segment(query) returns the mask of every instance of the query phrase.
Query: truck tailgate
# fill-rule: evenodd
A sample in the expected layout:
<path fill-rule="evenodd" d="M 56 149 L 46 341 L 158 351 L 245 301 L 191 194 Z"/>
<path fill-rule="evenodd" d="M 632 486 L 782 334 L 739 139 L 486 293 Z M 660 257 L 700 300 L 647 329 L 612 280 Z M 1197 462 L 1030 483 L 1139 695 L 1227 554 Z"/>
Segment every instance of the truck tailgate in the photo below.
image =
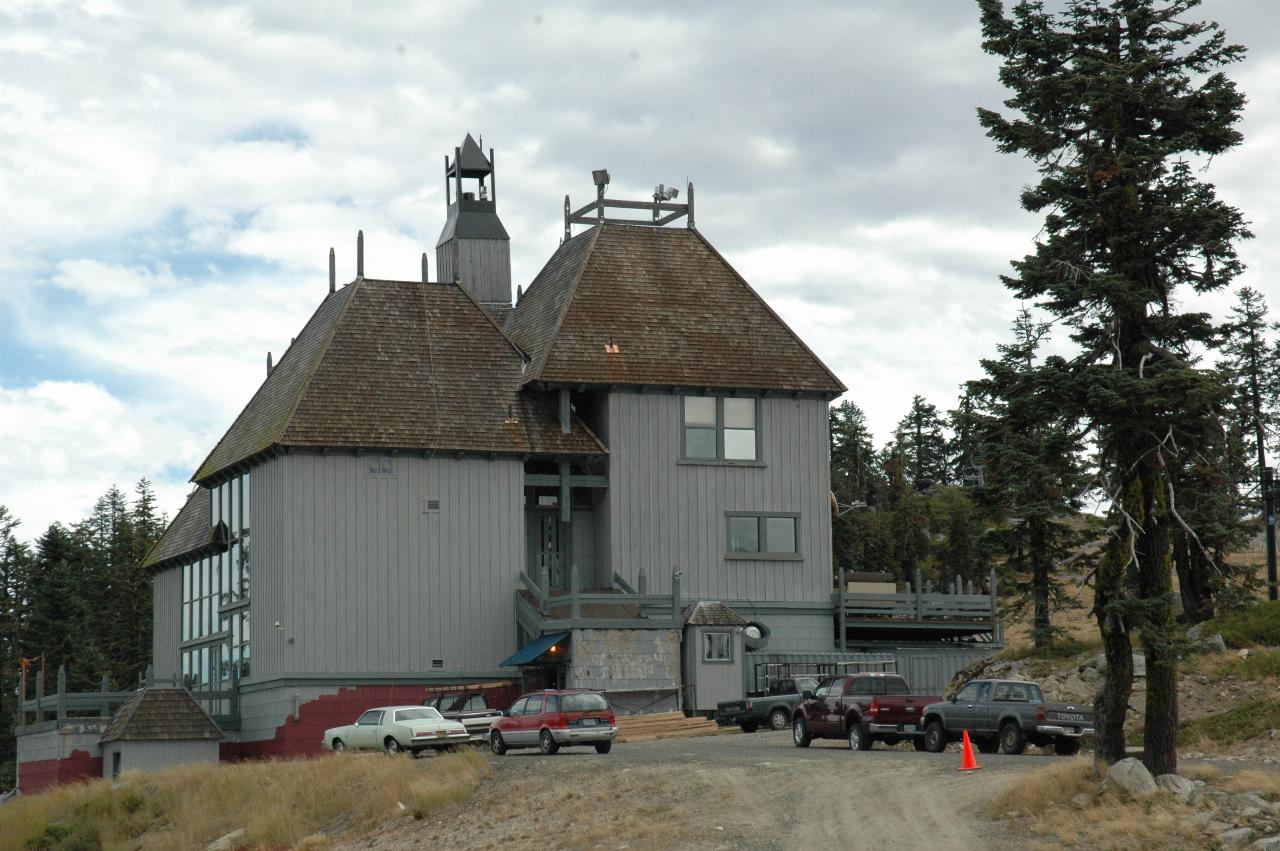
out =
<path fill-rule="evenodd" d="M 891 696 L 876 696 L 872 704 L 875 712 L 868 712 L 868 719 L 876 728 L 891 726 L 901 729 L 905 732 L 919 732 L 923 707 L 941 700 L 939 696 L 911 695 L 893 695 Z"/>

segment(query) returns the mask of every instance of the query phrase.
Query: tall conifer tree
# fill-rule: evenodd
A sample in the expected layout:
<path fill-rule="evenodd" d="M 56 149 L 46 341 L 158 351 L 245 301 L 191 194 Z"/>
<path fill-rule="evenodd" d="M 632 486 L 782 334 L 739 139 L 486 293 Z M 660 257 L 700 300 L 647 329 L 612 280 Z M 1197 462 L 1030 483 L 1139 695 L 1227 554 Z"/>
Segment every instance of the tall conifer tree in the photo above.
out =
<path fill-rule="evenodd" d="M 1219 69 L 1244 56 L 1214 24 L 1189 18 L 1198 0 L 1069 0 L 1063 13 L 1051 13 L 1037 0 L 1018 2 L 1007 16 L 1001 0 L 979 0 L 984 50 L 1001 58 L 1000 81 L 1011 91 L 1006 114 L 980 108 L 978 118 L 1001 152 L 1023 154 L 1036 162 L 1041 179 L 1022 194 L 1023 208 L 1046 217 L 1034 253 L 1016 262 L 1005 282 L 1021 298 L 1035 301 L 1069 327 L 1079 352 L 1069 365 L 1073 381 L 1063 400 L 1091 429 L 1098 446 L 1114 535 L 1096 575 L 1096 612 L 1108 664 L 1104 689 L 1099 697 L 1098 756 L 1114 761 L 1125 756 L 1124 719 L 1132 684 L 1131 633 L 1139 635 L 1148 660 L 1144 763 L 1155 775 L 1176 771 L 1177 695 L 1177 641 L 1173 630 L 1171 534 L 1185 525 L 1179 516 L 1170 468 L 1185 430 L 1202 421 L 1206 401 L 1216 397 L 1220 382 L 1188 361 L 1189 350 L 1214 344 L 1214 328 L 1206 314 L 1179 312 L 1179 291 L 1212 291 L 1229 284 L 1242 268 L 1233 243 L 1248 234 L 1240 213 L 1218 199 L 1212 185 L 1201 180 L 1190 159 L 1222 154 L 1241 142 L 1237 124 L 1245 98 Z"/>

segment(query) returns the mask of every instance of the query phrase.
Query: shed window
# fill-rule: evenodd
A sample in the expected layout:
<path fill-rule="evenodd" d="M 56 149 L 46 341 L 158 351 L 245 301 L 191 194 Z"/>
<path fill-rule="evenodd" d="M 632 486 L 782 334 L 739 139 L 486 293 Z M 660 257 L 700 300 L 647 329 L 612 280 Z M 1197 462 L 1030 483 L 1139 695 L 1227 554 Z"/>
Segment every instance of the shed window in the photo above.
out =
<path fill-rule="evenodd" d="M 703 662 L 731 662 L 733 658 L 733 651 L 732 632 L 703 632 Z"/>
<path fill-rule="evenodd" d="M 759 458 L 758 424 L 759 416 L 759 399 L 752 397 L 685 396 L 682 401 L 683 459 L 692 461 L 757 462 Z"/>

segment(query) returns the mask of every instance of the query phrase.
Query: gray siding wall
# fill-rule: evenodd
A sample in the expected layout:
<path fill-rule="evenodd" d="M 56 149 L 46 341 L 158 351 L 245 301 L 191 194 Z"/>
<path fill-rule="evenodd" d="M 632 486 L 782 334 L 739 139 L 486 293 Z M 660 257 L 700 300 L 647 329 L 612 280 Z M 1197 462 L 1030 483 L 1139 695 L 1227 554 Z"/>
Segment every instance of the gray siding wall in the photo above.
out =
<path fill-rule="evenodd" d="M 254 559 L 252 579 L 252 683 L 287 675 L 452 672 L 495 672 L 500 661 L 516 648 L 513 590 L 525 557 L 522 462 L 514 459 L 396 458 L 394 477 L 367 476 L 367 458 L 350 455 L 288 454 L 272 460 L 254 470 Z M 425 499 L 439 499 L 439 511 L 423 511 Z M 432 659 L 443 659 L 444 669 L 431 669 Z"/>
<path fill-rule="evenodd" d="M 511 282 L 510 246 L 508 240 L 470 239 L 463 238 L 452 240 L 436 249 L 437 279 L 445 282 L 457 280 L 476 301 L 483 303 L 510 303 L 512 299 Z M 454 273 L 454 247 L 456 243 L 460 268 Z"/>
<path fill-rule="evenodd" d="M 103 747 L 103 778 L 111 778 L 115 752 L 121 752 L 120 771 L 153 771 L 176 765 L 197 762 L 219 762 L 219 741 L 126 741 L 116 740 Z"/>
<path fill-rule="evenodd" d="M 634 584 L 640 568 L 648 570 L 650 591 L 667 590 L 673 565 L 683 571 L 682 590 L 686 597 L 727 600 L 829 602 L 832 587 L 828 425 L 828 404 L 820 399 L 764 398 L 761 407 L 762 467 L 681 464 L 681 396 L 662 393 L 611 392 L 608 407 L 610 555 L 613 569 Z M 725 511 L 799 512 L 797 538 L 802 561 L 728 560 Z"/>
<path fill-rule="evenodd" d="M 767 625 L 771 633 L 766 651 L 794 651 L 815 652 L 832 651 L 836 650 L 834 613 L 830 612 L 818 614 L 748 609 L 740 606 L 737 610 L 746 618 L 759 621 Z"/>
<path fill-rule="evenodd" d="M 180 671 L 179 646 L 181 637 L 180 626 L 181 602 L 181 568 L 174 567 L 166 569 L 153 575 L 153 643 L 152 662 L 154 673 L 158 678 L 168 678 L 178 675 Z"/>

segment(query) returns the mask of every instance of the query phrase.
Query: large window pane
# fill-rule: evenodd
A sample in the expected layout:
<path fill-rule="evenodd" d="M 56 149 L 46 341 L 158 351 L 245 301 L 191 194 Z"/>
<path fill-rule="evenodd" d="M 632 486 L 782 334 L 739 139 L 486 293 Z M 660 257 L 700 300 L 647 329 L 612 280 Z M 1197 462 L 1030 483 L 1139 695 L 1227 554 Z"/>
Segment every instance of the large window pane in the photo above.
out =
<path fill-rule="evenodd" d="M 686 425 L 705 426 L 715 428 L 717 424 L 716 417 L 716 397 L 690 397 L 684 397 L 684 420 Z"/>
<path fill-rule="evenodd" d="M 791 517 L 768 517 L 763 519 L 765 524 L 765 541 L 768 553 L 796 553 L 796 541 L 795 518 Z"/>
<path fill-rule="evenodd" d="M 726 460 L 757 460 L 756 443 L 756 430 L 734 429 L 725 429 L 724 434 L 724 456 Z"/>
<path fill-rule="evenodd" d="M 717 458 L 716 441 L 716 430 L 704 428 L 685 428 L 685 451 L 688 458 L 713 460 Z"/>
<path fill-rule="evenodd" d="M 725 398 L 724 403 L 724 428 L 732 428 L 755 429 L 755 421 L 756 403 L 754 398 Z"/>
<path fill-rule="evenodd" d="M 728 518 L 729 548 L 730 552 L 759 552 L 759 522 L 757 517 L 740 517 L 732 516 Z"/>
<path fill-rule="evenodd" d="M 241 527 L 242 533 L 247 533 L 251 526 L 251 473 L 245 473 L 242 478 L 242 491 L 241 498 L 242 502 L 241 517 Z"/>

